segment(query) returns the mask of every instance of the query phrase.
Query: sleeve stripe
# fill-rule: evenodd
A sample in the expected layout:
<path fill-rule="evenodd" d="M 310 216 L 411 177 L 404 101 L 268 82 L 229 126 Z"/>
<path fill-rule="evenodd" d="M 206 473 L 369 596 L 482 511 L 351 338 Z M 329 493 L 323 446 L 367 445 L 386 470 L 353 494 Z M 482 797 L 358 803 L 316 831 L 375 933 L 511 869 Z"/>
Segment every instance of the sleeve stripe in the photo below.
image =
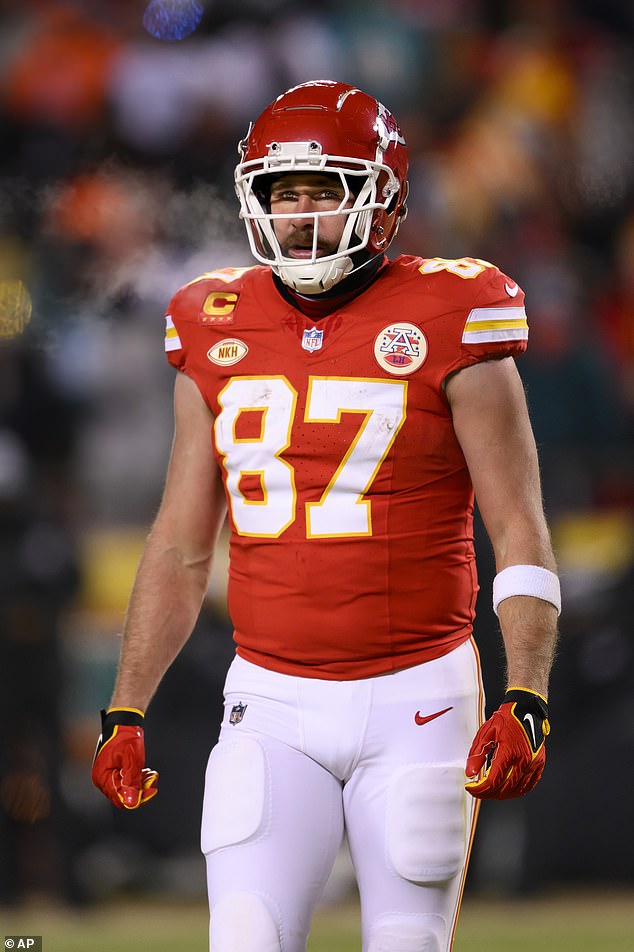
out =
<path fill-rule="evenodd" d="M 472 344 L 504 342 L 520 340 L 528 340 L 528 327 L 521 329 L 498 331 L 483 331 L 465 332 L 461 341 L 465 344 Z"/>
<path fill-rule="evenodd" d="M 510 340 L 526 340 L 528 336 L 528 326 L 524 307 L 491 307 L 472 309 L 467 318 L 462 339 L 463 344 L 476 343 L 496 342 Z"/>
<path fill-rule="evenodd" d="M 165 349 L 166 353 L 167 352 L 183 348 L 177 331 L 170 315 L 166 315 Z"/>

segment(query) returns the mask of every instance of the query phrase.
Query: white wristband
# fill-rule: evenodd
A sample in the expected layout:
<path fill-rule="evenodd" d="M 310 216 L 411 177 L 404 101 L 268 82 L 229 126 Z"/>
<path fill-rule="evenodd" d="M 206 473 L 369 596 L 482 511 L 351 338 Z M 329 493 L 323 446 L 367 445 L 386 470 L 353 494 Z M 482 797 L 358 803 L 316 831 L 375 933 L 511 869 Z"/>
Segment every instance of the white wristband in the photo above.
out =
<path fill-rule="evenodd" d="M 557 575 L 549 570 L 537 565 L 513 565 L 504 569 L 495 576 L 493 583 L 493 609 L 497 616 L 499 603 L 512 596 L 531 596 L 548 602 L 556 608 L 559 616 L 561 612 L 561 599 L 560 584 Z"/>

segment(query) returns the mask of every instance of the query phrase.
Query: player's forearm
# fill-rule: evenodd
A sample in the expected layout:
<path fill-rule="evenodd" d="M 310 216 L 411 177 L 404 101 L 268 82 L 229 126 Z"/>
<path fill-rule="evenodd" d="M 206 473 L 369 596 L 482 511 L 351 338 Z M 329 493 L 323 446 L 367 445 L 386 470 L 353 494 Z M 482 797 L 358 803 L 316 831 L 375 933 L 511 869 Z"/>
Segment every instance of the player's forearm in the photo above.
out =
<path fill-rule="evenodd" d="M 163 546 L 150 538 L 138 571 L 128 610 L 122 638 L 121 652 L 116 682 L 110 707 L 132 707 L 145 711 L 162 678 L 190 635 L 199 613 L 208 582 L 211 558 L 188 559 L 175 547 Z"/>
<path fill-rule="evenodd" d="M 507 665 L 507 687 L 513 686 L 527 688 L 535 691 L 547 698 L 549 677 L 554 658 L 557 638 L 557 611 L 555 607 L 542 599 L 529 596 L 513 596 L 501 602 L 498 609 L 500 623 L 504 641 Z"/>
<path fill-rule="evenodd" d="M 529 688 L 547 697 L 549 677 L 554 658 L 557 635 L 557 609 L 544 599 L 526 595 L 516 595 L 502 601 L 497 608 L 504 642 L 507 666 L 507 685 Z M 510 520 L 505 532 L 495 537 L 494 545 L 498 574 L 511 565 L 535 565 L 556 573 L 556 564 L 545 519 L 540 511 L 532 520 L 519 515 L 516 521 Z"/>

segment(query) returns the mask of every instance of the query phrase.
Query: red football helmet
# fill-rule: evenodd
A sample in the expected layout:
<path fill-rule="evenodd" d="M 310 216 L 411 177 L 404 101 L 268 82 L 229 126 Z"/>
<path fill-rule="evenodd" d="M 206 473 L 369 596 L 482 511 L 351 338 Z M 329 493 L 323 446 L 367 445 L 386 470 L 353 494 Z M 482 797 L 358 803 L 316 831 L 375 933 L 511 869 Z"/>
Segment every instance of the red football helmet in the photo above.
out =
<path fill-rule="evenodd" d="M 270 265 L 285 283 L 301 293 L 321 293 L 387 249 L 406 213 L 408 157 L 405 141 L 394 117 L 381 103 L 355 87 L 334 81 L 314 81 L 297 86 L 284 93 L 265 109 L 239 144 L 240 161 L 235 170 L 235 185 L 252 252 L 258 261 Z M 344 199 L 335 211 L 313 212 L 313 255 L 300 261 L 283 255 L 273 227 L 274 220 L 294 216 L 271 214 L 269 205 L 270 177 L 292 172 L 330 173 L 338 176 L 345 190 Z M 346 215 L 347 219 L 337 251 L 327 256 L 317 257 L 319 222 L 324 215 Z"/>

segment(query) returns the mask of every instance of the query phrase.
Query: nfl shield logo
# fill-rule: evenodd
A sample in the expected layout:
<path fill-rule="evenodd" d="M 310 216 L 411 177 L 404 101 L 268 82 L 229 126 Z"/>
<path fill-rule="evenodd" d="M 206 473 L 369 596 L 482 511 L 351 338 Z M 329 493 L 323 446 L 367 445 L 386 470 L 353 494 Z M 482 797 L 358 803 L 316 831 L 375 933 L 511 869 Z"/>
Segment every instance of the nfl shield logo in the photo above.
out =
<path fill-rule="evenodd" d="M 229 723 L 234 726 L 240 723 L 244 716 L 247 706 L 248 705 L 240 703 L 233 706 L 229 718 Z"/>
<path fill-rule="evenodd" d="M 322 347 L 323 337 L 324 332 L 314 326 L 309 330 L 304 330 L 302 341 L 302 348 L 310 352 L 314 352 Z"/>

